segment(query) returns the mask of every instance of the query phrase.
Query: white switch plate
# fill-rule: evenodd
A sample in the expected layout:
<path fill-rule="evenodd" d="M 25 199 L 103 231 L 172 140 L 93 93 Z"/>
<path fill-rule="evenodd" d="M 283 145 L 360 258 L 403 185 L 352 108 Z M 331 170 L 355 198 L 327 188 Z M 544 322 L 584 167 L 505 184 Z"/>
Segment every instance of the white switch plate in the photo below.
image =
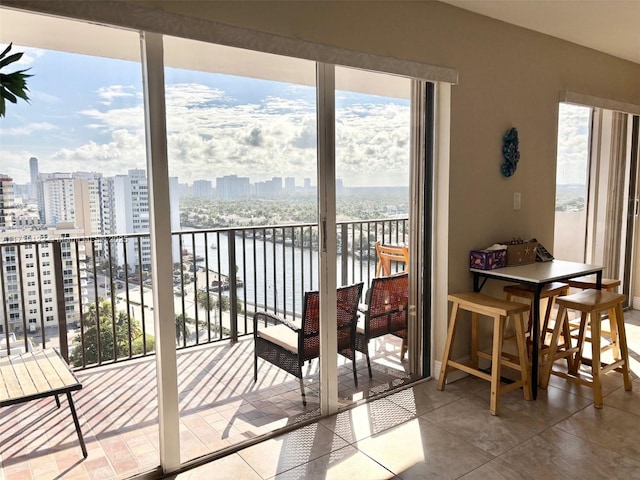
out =
<path fill-rule="evenodd" d="M 514 192 L 513 203 L 513 209 L 515 210 L 519 210 L 521 207 L 521 193 L 519 192 Z"/>

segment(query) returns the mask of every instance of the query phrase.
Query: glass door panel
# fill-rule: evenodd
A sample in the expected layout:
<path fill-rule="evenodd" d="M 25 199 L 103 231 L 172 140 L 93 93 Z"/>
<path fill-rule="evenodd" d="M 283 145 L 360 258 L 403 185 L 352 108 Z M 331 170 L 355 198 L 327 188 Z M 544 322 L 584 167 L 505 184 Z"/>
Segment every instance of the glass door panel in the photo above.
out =
<path fill-rule="evenodd" d="M 11 179 L 13 195 L 0 201 L 13 212 L 13 225 L 4 229 L 0 243 L 1 268 L 0 301 L 7 304 L 9 316 L 0 315 L 0 342 L 5 344 L 6 333 L 25 349 L 56 348 L 66 358 L 84 388 L 73 394 L 85 440 L 91 442 L 89 461 L 105 465 L 104 476 L 130 476 L 159 466 L 155 351 L 151 297 L 145 282 L 147 276 L 149 233 L 140 45 L 138 32 L 0 8 L 0 52 L 13 42 L 10 54 L 22 52 L 23 56 L 7 70 L 28 69 L 29 102 L 7 103 L 6 114 L 0 123 L 0 173 Z M 11 431 L 11 441 L 39 448 L 34 439 L 40 435 L 42 413 L 36 404 L 30 427 Z M 73 428 L 55 433 L 55 450 L 71 459 L 77 452 L 77 439 Z M 64 476 L 87 475 L 80 457 L 64 469 Z M 62 408 L 60 420 L 50 419 L 61 425 L 68 424 L 68 409 Z M 16 463 L 3 452 L 4 463 Z"/>
<path fill-rule="evenodd" d="M 395 294 L 391 283 L 383 287 L 374 286 L 374 278 L 402 273 L 408 268 L 409 242 L 409 192 L 411 153 L 411 80 L 401 77 L 336 66 L 336 185 L 338 241 L 338 285 L 364 281 L 363 302 L 368 302 L 370 322 L 374 321 L 377 300 L 391 304 Z M 406 329 L 397 328 L 394 324 L 390 329 L 393 333 L 374 332 L 374 328 L 364 337 L 366 344 L 355 357 L 360 388 L 354 389 L 347 363 L 339 373 L 339 394 L 341 401 L 354 401 L 399 385 L 409 378 L 406 357 Z M 397 252 L 392 260 L 383 260 L 382 246 L 395 247 Z M 369 300 L 367 292 L 377 292 L 380 287 L 387 297 L 378 299 L 375 293 Z M 368 352 L 371 365 L 371 379 L 364 352 Z M 400 313 L 389 317 L 393 323 L 404 315 Z M 363 330 L 366 314 L 362 313 L 359 328 Z"/>
<path fill-rule="evenodd" d="M 174 288 L 180 405 L 182 462 L 287 425 L 318 410 L 318 359 L 311 341 L 297 357 L 290 350 L 298 350 L 296 331 L 276 322 L 275 317 L 302 327 L 304 312 L 306 327 L 314 322 L 311 306 L 318 299 L 309 293 L 318 289 L 317 169 L 315 63 L 165 36 L 165 76 L 169 170 L 174 190 L 172 195 Z M 266 332 L 254 341 L 254 313 L 268 312 L 256 319 L 257 327 Z M 307 402 L 303 405 L 300 382 Z"/>
<path fill-rule="evenodd" d="M 592 108 L 561 103 L 559 107 L 556 194 L 556 205 L 553 255 L 557 258 L 570 261 L 584 262 L 586 246 L 589 163 L 591 136 Z"/>

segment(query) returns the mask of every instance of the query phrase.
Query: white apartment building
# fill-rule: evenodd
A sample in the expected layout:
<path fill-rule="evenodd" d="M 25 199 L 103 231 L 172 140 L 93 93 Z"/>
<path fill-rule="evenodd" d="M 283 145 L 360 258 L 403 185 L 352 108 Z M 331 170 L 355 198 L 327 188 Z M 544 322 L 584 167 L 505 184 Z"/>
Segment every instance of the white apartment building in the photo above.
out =
<path fill-rule="evenodd" d="M 13 224 L 14 191 L 12 178 L 4 174 L 0 174 L 0 228 L 11 228 Z"/>
<path fill-rule="evenodd" d="M 43 223 L 49 225 L 55 225 L 60 222 L 75 222 L 75 194 L 72 175 L 68 173 L 58 173 L 51 173 L 41 174 L 39 184 L 41 195 L 39 199 L 41 210 L 43 214 Z"/>
<path fill-rule="evenodd" d="M 149 207 L 146 171 L 141 169 L 128 170 L 128 175 L 118 175 L 113 178 L 113 208 L 115 229 L 114 233 L 118 235 L 130 234 L 149 233 Z M 151 265 L 151 250 L 149 236 L 144 236 L 138 242 L 136 237 L 131 237 L 117 243 L 115 262 L 119 265 L 124 264 L 126 255 L 126 262 L 132 270 L 141 263 L 143 269 Z"/>
<path fill-rule="evenodd" d="M 3 231 L 0 235 L 0 252 L 2 259 L 0 301 L 4 308 L 0 308 L 0 332 L 12 332 L 35 331 L 43 327 L 58 325 L 60 311 L 64 311 L 67 324 L 75 324 L 80 321 L 79 304 L 87 302 L 85 257 L 83 245 L 81 241 L 76 252 L 75 242 L 64 242 L 65 238 L 83 236 L 84 232 L 70 223 L 60 223 L 56 227 L 15 229 Z M 64 291 L 64 306 L 58 308 L 56 282 L 56 270 L 53 248 L 54 243 L 61 244 L 61 274 L 60 282 Z"/>
<path fill-rule="evenodd" d="M 100 193 L 102 173 L 93 172 L 74 172 L 72 175 L 73 179 L 75 203 L 75 225 L 82 228 L 87 236 L 99 235 L 103 234 L 101 216 L 101 191 Z"/>

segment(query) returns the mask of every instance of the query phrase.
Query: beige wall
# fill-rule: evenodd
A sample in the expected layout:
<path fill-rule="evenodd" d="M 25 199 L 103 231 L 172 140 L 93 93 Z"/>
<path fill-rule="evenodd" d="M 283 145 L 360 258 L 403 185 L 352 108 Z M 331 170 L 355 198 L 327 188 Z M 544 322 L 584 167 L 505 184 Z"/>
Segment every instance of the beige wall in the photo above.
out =
<path fill-rule="evenodd" d="M 468 267 L 468 250 L 513 237 L 537 237 L 543 244 L 553 245 L 558 97 L 562 89 L 639 105 L 640 101 L 640 66 L 566 42 L 436 2 L 221 2 L 147 2 L 136 3 L 229 24 L 360 51 L 457 68 L 460 83 L 452 88 L 449 248 L 449 291 L 471 290 L 472 285 Z M 521 157 L 517 173 L 509 179 L 500 174 L 502 137 L 510 127 L 518 127 Z M 440 358 L 446 320 L 438 317 L 435 321 L 435 358 Z M 513 210 L 513 192 L 522 193 L 522 209 Z"/>

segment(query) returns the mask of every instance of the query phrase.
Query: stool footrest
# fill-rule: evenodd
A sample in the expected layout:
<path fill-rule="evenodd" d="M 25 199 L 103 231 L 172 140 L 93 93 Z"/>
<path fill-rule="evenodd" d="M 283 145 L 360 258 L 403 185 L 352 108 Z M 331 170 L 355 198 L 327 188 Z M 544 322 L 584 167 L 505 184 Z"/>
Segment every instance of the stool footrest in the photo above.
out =
<path fill-rule="evenodd" d="M 462 363 L 451 360 L 447 361 L 447 366 L 450 366 L 465 372 L 483 379 L 491 382 L 491 375 L 484 372 L 475 368 L 471 364 Z"/>
<path fill-rule="evenodd" d="M 508 384 L 500 388 L 500 394 L 503 394 L 508 392 L 525 386 L 525 382 L 521 380 L 513 383 Z"/>

